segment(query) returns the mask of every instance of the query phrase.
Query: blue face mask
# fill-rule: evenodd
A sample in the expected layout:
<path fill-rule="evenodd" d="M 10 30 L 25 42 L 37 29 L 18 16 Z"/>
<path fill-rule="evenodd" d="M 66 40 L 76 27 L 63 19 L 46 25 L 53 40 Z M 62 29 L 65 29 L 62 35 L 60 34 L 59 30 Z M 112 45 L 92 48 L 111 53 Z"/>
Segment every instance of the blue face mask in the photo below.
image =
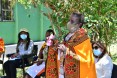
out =
<path fill-rule="evenodd" d="M 94 49 L 93 52 L 95 56 L 100 56 L 102 53 L 100 50 L 96 49 Z"/>
<path fill-rule="evenodd" d="M 20 35 L 21 39 L 25 40 L 26 38 L 27 40 L 27 35 L 26 34 L 22 34 Z"/>

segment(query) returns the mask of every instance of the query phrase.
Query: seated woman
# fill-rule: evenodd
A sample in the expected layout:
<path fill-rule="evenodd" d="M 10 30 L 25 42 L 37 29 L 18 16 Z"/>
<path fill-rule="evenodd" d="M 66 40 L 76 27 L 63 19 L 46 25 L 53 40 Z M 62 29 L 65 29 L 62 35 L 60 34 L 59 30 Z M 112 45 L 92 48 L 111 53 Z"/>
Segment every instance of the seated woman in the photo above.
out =
<path fill-rule="evenodd" d="M 25 77 L 26 78 L 41 78 L 39 76 L 43 73 L 45 72 L 45 64 L 47 57 L 48 52 L 49 48 L 48 50 L 49 46 L 53 45 L 52 44 L 51 40 L 49 42 L 49 39 L 52 39 L 53 40 L 55 38 L 54 33 L 54 31 L 50 29 L 46 31 L 46 40 L 42 47 L 41 47 L 38 58 L 37 63 L 34 64 L 27 69 L 26 73 L 27 73 Z M 38 75 L 38 76 L 37 77 L 37 75 Z"/>
<path fill-rule="evenodd" d="M 19 65 L 22 63 L 21 56 L 23 55 L 27 55 L 31 54 L 31 53 L 33 49 L 33 45 L 34 45 L 32 40 L 30 40 L 30 36 L 28 32 L 29 31 L 23 30 L 19 32 L 18 36 L 18 40 L 16 50 L 17 53 L 13 54 L 8 61 L 5 62 L 3 67 L 4 67 L 6 74 L 7 78 L 17 78 L 16 75 L 16 68 L 20 66 Z M 26 58 L 24 62 L 27 62 L 27 60 Z"/>
<path fill-rule="evenodd" d="M 96 68 L 97 78 L 111 78 L 112 73 L 113 65 L 111 58 L 108 53 L 106 48 L 101 42 L 97 41 L 98 42 L 93 42 L 92 45 L 94 55 L 95 59 L 95 64 Z"/>

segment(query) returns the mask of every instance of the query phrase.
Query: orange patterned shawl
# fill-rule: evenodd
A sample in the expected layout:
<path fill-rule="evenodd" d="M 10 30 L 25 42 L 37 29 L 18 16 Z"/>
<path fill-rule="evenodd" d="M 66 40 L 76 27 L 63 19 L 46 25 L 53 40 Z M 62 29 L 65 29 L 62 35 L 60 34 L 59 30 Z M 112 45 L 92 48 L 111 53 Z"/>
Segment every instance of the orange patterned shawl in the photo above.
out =
<path fill-rule="evenodd" d="M 58 74 L 58 55 L 56 46 L 50 46 L 48 51 L 48 55 L 46 65 L 46 78 L 58 78 L 59 77 Z"/>
<path fill-rule="evenodd" d="M 65 78 L 96 78 L 95 66 L 94 61 L 92 50 L 92 46 L 91 45 L 90 40 L 87 35 L 84 29 L 81 29 L 75 33 L 71 38 L 70 40 L 65 42 L 65 44 L 67 48 L 67 50 L 64 64 L 65 74 Z"/>
<path fill-rule="evenodd" d="M 4 47 L 4 41 L 1 37 L 0 39 L 0 57 L 1 55 L 5 50 Z"/>

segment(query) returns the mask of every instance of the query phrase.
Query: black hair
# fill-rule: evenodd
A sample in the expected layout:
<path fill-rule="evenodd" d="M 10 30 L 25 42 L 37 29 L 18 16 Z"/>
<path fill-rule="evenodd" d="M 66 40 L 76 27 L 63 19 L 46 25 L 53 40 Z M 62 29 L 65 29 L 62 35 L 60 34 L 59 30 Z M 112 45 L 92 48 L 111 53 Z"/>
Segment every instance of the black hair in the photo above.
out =
<path fill-rule="evenodd" d="M 51 34 L 51 32 L 54 36 L 55 35 L 54 31 L 51 29 L 47 29 L 49 30 L 45 31 Z"/>
<path fill-rule="evenodd" d="M 94 44 L 95 44 L 101 48 L 102 50 L 103 48 L 103 50 L 102 54 L 98 57 L 99 59 L 103 57 L 106 53 L 108 54 L 107 48 L 105 47 L 104 43 L 103 43 L 100 41 L 92 41 L 92 48 Z M 98 56 L 93 55 L 96 57 Z"/>
<path fill-rule="evenodd" d="M 83 26 L 84 22 L 84 15 L 79 13 L 74 12 L 73 11 L 72 16 L 74 16 L 78 18 L 77 23 L 78 24 L 80 24 L 80 28 Z"/>

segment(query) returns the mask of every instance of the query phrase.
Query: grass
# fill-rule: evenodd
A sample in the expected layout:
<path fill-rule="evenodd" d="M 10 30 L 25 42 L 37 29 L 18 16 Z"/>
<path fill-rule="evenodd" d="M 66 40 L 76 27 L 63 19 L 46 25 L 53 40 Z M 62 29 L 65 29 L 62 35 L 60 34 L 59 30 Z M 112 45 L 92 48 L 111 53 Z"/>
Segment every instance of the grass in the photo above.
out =
<path fill-rule="evenodd" d="M 23 70 L 18 68 L 17 71 L 17 78 L 23 78 Z"/>
<path fill-rule="evenodd" d="M 17 68 L 17 78 L 23 78 L 23 74 L 22 69 Z M 3 76 L 3 72 L 1 68 L 0 71 L 0 77 Z"/>

